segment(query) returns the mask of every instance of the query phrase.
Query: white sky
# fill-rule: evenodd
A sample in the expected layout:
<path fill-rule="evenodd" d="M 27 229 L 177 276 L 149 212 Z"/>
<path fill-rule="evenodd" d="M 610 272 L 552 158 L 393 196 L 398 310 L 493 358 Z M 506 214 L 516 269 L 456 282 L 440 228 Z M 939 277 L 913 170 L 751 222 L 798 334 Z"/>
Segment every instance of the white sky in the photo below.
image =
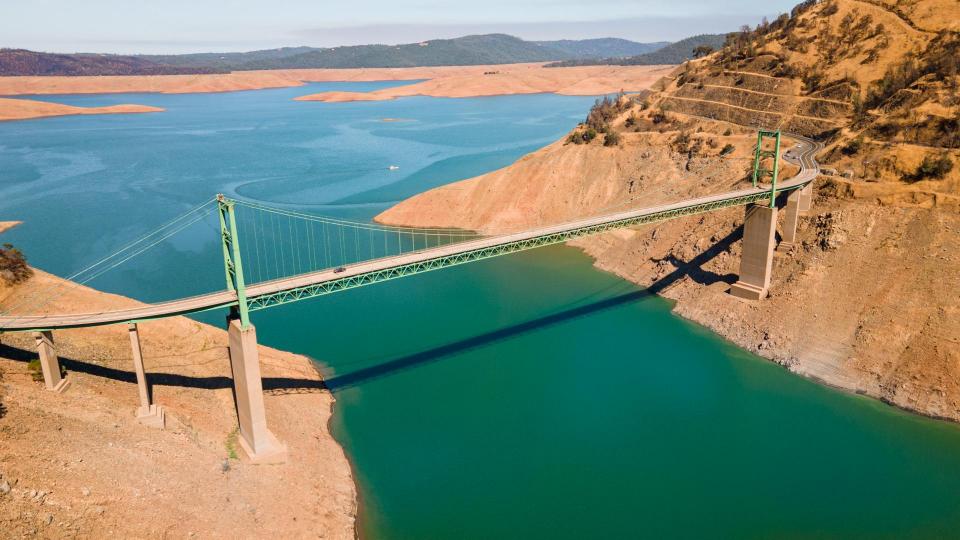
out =
<path fill-rule="evenodd" d="M 789 11 L 797 0 L 488 0 L 460 1 L 420 0 L 143 0 L 0 0 L 0 46 L 59 52 L 170 53 L 216 51 L 236 51 L 297 45 L 326 46 L 377 43 L 404 43 L 476 33 L 504 32 L 528 39 L 579 39 L 591 37 L 619 37 L 648 42 L 680 39 L 693 34 L 733 31 L 743 23 L 756 23 L 761 17 Z"/>

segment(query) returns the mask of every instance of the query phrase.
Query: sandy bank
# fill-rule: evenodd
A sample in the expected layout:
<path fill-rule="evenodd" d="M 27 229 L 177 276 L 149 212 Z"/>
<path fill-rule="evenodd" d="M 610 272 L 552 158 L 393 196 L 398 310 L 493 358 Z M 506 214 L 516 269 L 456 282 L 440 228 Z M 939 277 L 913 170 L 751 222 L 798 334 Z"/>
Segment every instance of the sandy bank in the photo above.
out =
<path fill-rule="evenodd" d="M 660 72 L 667 68 L 655 66 L 589 66 L 569 68 L 543 68 L 541 64 L 511 64 L 487 66 L 456 66 L 401 68 L 320 69 L 248 71 L 216 74 L 149 76 L 13 77 L 0 77 L 0 95 L 106 93 L 190 93 L 221 92 L 302 86 L 310 82 L 367 82 L 429 79 L 452 81 L 458 83 L 468 82 L 473 86 L 488 88 L 506 84 L 514 87 L 501 93 L 512 93 L 518 89 L 515 81 L 524 81 L 528 84 L 547 88 L 538 91 L 560 91 L 564 89 L 582 95 L 612 92 L 647 80 L 650 72 Z M 451 85 L 445 85 L 449 94 L 458 91 Z"/>
<path fill-rule="evenodd" d="M 825 179 L 818 184 L 820 193 L 810 215 L 800 218 L 800 246 L 775 257 L 771 297 L 761 302 L 743 301 L 726 293 L 739 271 L 742 209 L 733 209 L 594 236 L 572 242 L 597 260 L 595 265 L 677 301 L 674 312 L 710 328 L 748 350 L 777 362 L 794 372 L 851 391 L 868 395 L 925 415 L 960 420 L 960 296 L 946 292 L 960 289 L 960 216 L 951 205 L 917 204 L 870 196 L 859 200 L 850 189 L 837 198 L 837 184 Z M 741 184 L 750 163 L 747 150 L 754 134 L 736 127 L 732 138 L 721 135 L 730 124 L 696 121 L 705 130 L 693 137 L 715 140 L 720 146 L 739 137 L 738 150 L 728 159 L 720 160 L 715 149 L 693 155 L 671 149 L 672 133 L 626 133 L 621 147 L 555 143 L 500 171 L 444 186 L 408 199 L 378 216 L 377 221 L 394 225 L 460 227 L 498 233 L 569 220 L 615 209 L 646 206 L 729 189 Z"/>
<path fill-rule="evenodd" d="M 0 121 L 20 120 L 34 118 L 71 115 L 114 114 L 160 112 L 165 109 L 150 106 L 130 104 L 98 107 L 80 107 L 33 100 L 0 98 Z"/>
<path fill-rule="evenodd" d="M 2 233 L 17 226 L 23 222 L 17 221 L 0 221 L 0 233 Z"/>
<path fill-rule="evenodd" d="M 436 97 L 472 97 L 502 95 L 543 93 L 554 93 L 566 95 L 595 95 L 613 93 L 622 90 L 637 90 L 646 88 L 669 71 L 670 66 L 588 66 L 572 68 L 543 68 L 538 65 L 511 65 L 509 66 L 484 67 L 445 72 L 420 83 L 383 89 L 368 93 L 358 92 L 326 92 L 299 97 L 298 101 L 316 101 L 333 102 L 386 100 L 417 95 Z"/>
<path fill-rule="evenodd" d="M 0 96 L 99 93 L 194 93 L 225 92 L 301 86 L 310 82 L 426 81 L 370 93 L 334 92 L 309 95 L 298 99 L 306 101 L 338 101 L 381 100 L 414 95 L 425 95 L 437 97 L 460 97 L 553 92 L 571 95 L 597 95 L 624 90 L 638 90 L 646 87 L 669 68 L 654 66 L 591 66 L 568 68 L 543 68 L 541 64 L 513 64 L 490 66 L 461 66 L 410 68 L 320 69 L 234 72 L 227 74 L 149 76 L 15 77 L 0 77 Z M 94 108 L 83 108 L 25 100 L 0 98 L 0 120 L 14 120 L 68 114 L 92 114 L 159 111 L 155 108 L 135 105 Z"/>
<path fill-rule="evenodd" d="M 289 447 L 289 461 L 280 465 L 251 466 L 238 449 L 239 459 L 233 459 L 235 420 L 224 331 L 180 317 L 141 324 L 141 336 L 146 368 L 153 385 L 154 401 L 166 407 L 167 428 L 161 432 L 134 422 L 137 392 L 125 327 L 111 327 L 55 332 L 55 340 L 73 386 L 63 395 L 48 392 L 30 378 L 26 361 L 35 356 L 31 335 L 0 334 L 0 397 L 5 413 L 0 416 L 0 484 L 7 482 L 13 491 L 0 495 L 0 523 L 9 536 L 70 537 L 100 537 L 111 531 L 118 537 L 156 538 L 197 536 L 212 538 L 263 537 L 268 536 L 354 539 L 355 491 L 348 462 L 326 427 L 334 401 L 307 358 L 261 346 L 268 427 Z M 137 305 L 134 300 L 72 285 L 44 309 L 60 311 L 93 310 Z M 13 289 L 0 287 L 0 311 L 21 296 L 65 283 L 59 278 L 39 271 L 35 277 Z"/>

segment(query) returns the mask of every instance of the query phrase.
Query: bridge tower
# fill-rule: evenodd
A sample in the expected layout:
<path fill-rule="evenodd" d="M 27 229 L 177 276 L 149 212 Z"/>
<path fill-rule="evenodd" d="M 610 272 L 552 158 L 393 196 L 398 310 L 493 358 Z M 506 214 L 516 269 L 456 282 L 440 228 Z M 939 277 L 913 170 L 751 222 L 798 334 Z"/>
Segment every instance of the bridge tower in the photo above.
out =
<path fill-rule="evenodd" d="M 248 305 L 235 215 L 234 202 L 219 194 L 217 197 L 227 289 L 237 293 L 238 305 L 231 312 L 227 319 L 229 354 L 234 385 L 234 395 L 240 433 L 238 443 L 254 463 L 272 463 L 285 461 L 287 448 L 267 429 L 258 346 L 255 327 L 250 323 Z"/>
<path fill-rule="evenodd" d="M 730 293 L 738 297 L 753 300 L 758 300 L 766 297 L 769 289 L 775 243 L 778 210 L 776 206 L 776 188 L 779 172 L 779 161 L 781 141 L 781 131 L 759 130 L 758 135 L 752 177 L 753 187 L 759 188 L 759 182 L 768 177 L 770 178 L 770 196 L 768 204 L 755 203 L 747 206 L 745 212 L 740 272 L 738 281 L 731 287 Z M 769 139 L 772 143 L 772 148 L 764 145 Z M 772 165 L 766 165 L 767 160 L 772 160 Z"/>
<path fill-rule="evenodd" d="M 781 131 L 777 131 L 759 130 L 755 151 L 755 155 L 752 178 L 753 187 L 759 187 L 758 183 L 768 176 L 771 181 L 771 197 L 769 203 L 769 207 L 775 207 L 776 189 L 779 173 L 779 160 L 781 144 Z M 764 143 L 766 139 L 772 139 L 773 143 L 773 148 L 764 148 Z M 765 163 L 767 159 L 772 160 L 772 168 L 765 168 Z"/>
<path fill-rule="evenodd" d="M 225 198 L 221 193 L 217 197 L 223 255 L 227 290 L 236 291 L 238 299 L 238 304 L 236 308 L 231 308 L 233 317 L 240 319 L 242 327 L 246 328 L 250 326 L 248 305 L 240 251 L 239 241 L 236 231 L 235 205 L 233 201 Z"/>

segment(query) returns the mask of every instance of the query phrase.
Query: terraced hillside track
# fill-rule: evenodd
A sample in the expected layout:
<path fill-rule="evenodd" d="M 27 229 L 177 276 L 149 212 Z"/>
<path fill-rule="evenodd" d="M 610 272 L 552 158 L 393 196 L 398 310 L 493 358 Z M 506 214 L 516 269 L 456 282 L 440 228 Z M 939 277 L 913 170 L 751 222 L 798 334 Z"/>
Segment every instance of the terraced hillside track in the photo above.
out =
<path fill-rule="evenodd" d="M 665 99 L 674 99 L 695 102 L 705 103 L 724 107 L 733 108 L 749 112 L 761 114 L 769 114 L 783 117 L 798 118 L 836 124 L 840 123 L 836 120 L 810 116 L 788 112 L 783 112 L 753 109 L 739 106 L 717 101 L 707 100 L 680 96 L 670 95 Z"/>
<path fill-rule="evenodd" d="M 702 85 L 706 87 L 749 93 L 768 96 L 781 97 L 794 97 L 800 100 L 805 100 L 820 101 L 848 106 L 850 104 L 846 101 L 812 96 L 791 96 L 784 94 L 778 94 L 756 90 L 734 87 L 725 85 L 707 84 Z"/>

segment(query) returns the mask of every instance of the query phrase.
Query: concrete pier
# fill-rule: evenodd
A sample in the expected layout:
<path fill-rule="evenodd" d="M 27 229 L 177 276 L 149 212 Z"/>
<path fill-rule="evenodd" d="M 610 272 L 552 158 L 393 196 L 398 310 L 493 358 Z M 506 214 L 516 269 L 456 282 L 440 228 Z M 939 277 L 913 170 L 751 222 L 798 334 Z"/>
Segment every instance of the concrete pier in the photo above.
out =
<path fill-rule="evenodd" d="M 810 211 L 812 206 L 813 188 L 813 182 L 811 182 L 802 189 L 800 190 L 799 203 L 799 213 L 805 214 Z"/>
<path fill-rule="evenodd" d="M 730 293 L 738 297 L 753 300 L 757 300 L 767 297 L 771 277 L 778 209 L 759 204 L 751 204 L 746 207 L 743 237 L 743 246 L 739 279 L 731 288 Z"/>
<path fill-rule="evenodd" d="M 140 405 L 136 411 L 136 417 L 138 422 L 147 426 L 162 429 L 165 425 L 165 413 L 162 407 L 151 403 L 151 395 L 147 384 L 137 323 L 131 323 L 128 328 L 131 345 L 133 362 L 136 374 Z"/>
<path fill-rule="evenodd" d="M 69 387 L 70 383 L 67 379 L 61 376 L 61 370 L 58 357 L 55 350 L 52 332 L 48 331 L 34 332 L 35 338 L 46 389 L 61 393 Z"/>
<path fill-rule="evenodd" d="M 228 323 L 229 345 L 229 353 L 234 384 L 234 393 L 240 432 L 239 444 L 253 463 L 278 463 L 286 460 L 286 447 L 267 429 L 258 349 L 255 329 L 253 325 L 243 328 L 239 319 L 230 319 Z"/>
<path fill-rule="evenodd" d="M 778 251 L 788 251 L 796 245 L 797 229 L 800 213 L 799 209 L 802 196 L 801 190 L 796 190 L 789 193 L 785 210 L 784 222 L 781 234 L 781 241 L 777 248 Z"/>

